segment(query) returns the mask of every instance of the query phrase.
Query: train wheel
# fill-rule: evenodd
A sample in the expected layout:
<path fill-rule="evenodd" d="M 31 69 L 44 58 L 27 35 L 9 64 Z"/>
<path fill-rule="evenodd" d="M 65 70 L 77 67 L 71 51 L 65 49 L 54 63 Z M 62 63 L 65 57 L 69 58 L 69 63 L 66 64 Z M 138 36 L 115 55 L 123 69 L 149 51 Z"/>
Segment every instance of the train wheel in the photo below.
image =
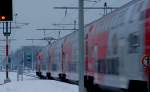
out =
<path fill-rule="evenodd" d="M 53 80 L 52 79 L 54 78 L 52 77 L 50 72 L 48 72 L 46 73 L 47 79 Z"/>
<path fill-rule="evenodd" d="M 59 79 L 64 82 L 68 79 L 66 79 L 66 74 L 62 73 L 59 74 Z"/>

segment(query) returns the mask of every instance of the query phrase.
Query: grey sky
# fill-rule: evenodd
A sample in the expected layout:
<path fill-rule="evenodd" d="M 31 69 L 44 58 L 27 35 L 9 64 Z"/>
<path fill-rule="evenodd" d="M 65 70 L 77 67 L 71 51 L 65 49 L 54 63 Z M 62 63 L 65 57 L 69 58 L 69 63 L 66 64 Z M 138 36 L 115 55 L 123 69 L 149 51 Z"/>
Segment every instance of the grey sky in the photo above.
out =
<path fill-rule="evenodd" d="M 14 2 L 14 14 L 17 13 L 18 13 L 18 17 L 17 15 L 16 20 L 17 22 L 30 23 L 30 25 L 26 26 L 22 26 L 22 29 L 16 29 L 12 30 L 12 37 L 10 38 L 14 38 L 18 40 L 11 42 L 11 47 L 13 51 L 20 47 L 24 45 L 31 45 L 31 41 L 27 41 L 24 39 L 31 38 L 39 38 L 43 37 L 43 33 L 44 32 L 35 30 L 35 29 L 40 28 L 59 28 L 51 25 L 51 24 L 56 23 L 73 23 L 74 20 L 77 20 L 77 10 L 68 10 L 67 16 L 65 18 L 65 10 L 54 10 L 53 7 L 58 6 L 77 6 L 78 4 L 78 0 L 13 0 Z M 98 0 L 96 0 L 101 2 L 95 3 L 97 4 L 90 2 L 85 2 L 85 6 L 103 6 L 104 1 L 108 2 L 109 7 L 110 6 L 115 6 L 119 7 L 128 2 L 132 0 Z M 85 13 L 85 22 L 86 24 L 91 22 L 96 19 L 102 16 L 102 10 L 86 10 Z M 47 35 L 45 36 L 50 36 L 57 37 L 58 35 L 58 31 L 46 31 Z M 44 45 L 48 44 L 46 42 L 38 41 L 34 41 L 34 45 Z M 62 36 L 70 32 L 72 31 L 62 31 Z M 5 45 L 5 42 L 1 42 L 1 44 Z M 3 37 L 2 37 L 0 38 L 5 38 Z"/>

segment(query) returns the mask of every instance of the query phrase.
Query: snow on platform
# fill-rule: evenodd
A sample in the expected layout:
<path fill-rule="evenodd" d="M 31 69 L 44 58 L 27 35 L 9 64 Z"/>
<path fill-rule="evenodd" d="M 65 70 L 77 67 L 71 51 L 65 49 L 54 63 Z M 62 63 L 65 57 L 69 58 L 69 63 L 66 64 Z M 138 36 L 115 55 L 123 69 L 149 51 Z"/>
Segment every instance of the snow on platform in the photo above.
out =
<path fill-rule="evenodd" d="M 57 81 L 51 80 L 40 80 L 35 78 L 35 79 L 28 76 L 24 76 L 24 80 L 23 81 L 19 81 L 19 83 L 16 78 L 17 74 L 14 72 L 15 73 L 10 73 L 11 82 L 6 84 L 0 85 L 0 92 L 78 92 L 78 86 L 76 85 L 69 84 Z M 0 72 L 0 81 L 3 82 L 5 78 L 5 74 L 4 72 Z"/>
<path fill-rule="evenodd" d="M 3 85 L 0 85 L 0 92 L 78 92 L 78 86 L 69 84 L 56 81 L 50 80 L 29 80 L 31 81 L 27 80 L 29 81 L 17 82 L 8 83 Z"/>
<path fill-rule="evenodd" d="M 9 77 L 11 81 L 17 81 L 17 73 L 15 72 L 9 72 Z M 0 84 L 3 84 L 5 79 L 6 79 L 6 73 L 4 72 L 0 72 Z M 26 80 L 33 80 L 34 79 L 35 81 L 36 78 L 31 77 L 24 75 L 23 74 L 23 79 Z M 1 92 L 1 91 L 0 90 L 0 92 Z"/>

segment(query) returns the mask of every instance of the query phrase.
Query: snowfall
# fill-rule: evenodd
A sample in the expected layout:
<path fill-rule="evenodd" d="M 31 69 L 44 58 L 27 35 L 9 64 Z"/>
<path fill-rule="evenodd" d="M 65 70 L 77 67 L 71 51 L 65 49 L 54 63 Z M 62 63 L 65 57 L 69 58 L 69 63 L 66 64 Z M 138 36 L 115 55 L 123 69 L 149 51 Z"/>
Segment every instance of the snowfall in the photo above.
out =
<path fill-rule="evenodd" d="M 19 80 L 21 81 L 17 81 L 17 73 L 15 72 L 11 72 L 9 73 L 9 77 L 11 80 L 11 82 L 7 83 L 4 84 L 4 80 L 6 79 L 5 76 L 5 72 L 0 72 L 0 92 L 78 92 L 78 86 L 76 85 L 69 84 L 57 81 L 51 80 L 40 80 L 37 78 L 32 77 L 24 75 L 23 76 L 23 81 Z"/>

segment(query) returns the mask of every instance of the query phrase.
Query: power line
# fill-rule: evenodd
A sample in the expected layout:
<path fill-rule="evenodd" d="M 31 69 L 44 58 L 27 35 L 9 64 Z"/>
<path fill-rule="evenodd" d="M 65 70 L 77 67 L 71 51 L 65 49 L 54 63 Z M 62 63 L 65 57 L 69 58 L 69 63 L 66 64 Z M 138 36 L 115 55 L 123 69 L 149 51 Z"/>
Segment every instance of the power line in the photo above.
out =
<path fill-rule="evenodd" d="M 82 9 L 118 9 L 118 7 L 106 7 L 108 8 L 102 7 L 85 7 Z M 54 9 L 79 9 L 79 7 L 54 7 Z"/>
<path fill-rule="evenodd" d="M 70 24 L 59 24 L 61 23 L 57 24 L 56 23 L 52 25 L 56 26 L 74 26 L 74 29 L 76 29 L 77 25 L 78 25 L 76 21 L 76 19 L 73 24 L 69 23 Z"/>
<path fill-rule="evenodd" d="M 42 28 L 44 29 L 35 29 L 38 30 L 79 30 L 77 29 L 62 29 L 60 28 L 61 29 L 57 28 L 59 29 L 55 28 L 57 29 L 53 28 L 52 29 L 46 28 Z"/>
<path fill-rule="evenodd" d="M 8 41 L 13 41 L 17 39 L 15 39 L 8 39 Z M 0 39 L 0 41 L 6 41 L 6 39 Z"/>
<path fill-rule="evenodd" d="M 104 10 L 104 15 L 108 14 L 107 13 L 107 9 L 108 10 L 114 11 L 112 10 L 117 9 L 120 7 L 108 7 L 106 2 L 105 2 L 103 7 L 83 7 L 83 9 L 92 10 L 98 9 L 99 10 Z M 65 13 L 65 17 L 67 13 L 68 8 L 69 9 L 74 9 L 74 10 L 78 9 L 79 11 L 79 7 L 54 7 L 54 9 L 65 9 L 66 10 Z"/>

